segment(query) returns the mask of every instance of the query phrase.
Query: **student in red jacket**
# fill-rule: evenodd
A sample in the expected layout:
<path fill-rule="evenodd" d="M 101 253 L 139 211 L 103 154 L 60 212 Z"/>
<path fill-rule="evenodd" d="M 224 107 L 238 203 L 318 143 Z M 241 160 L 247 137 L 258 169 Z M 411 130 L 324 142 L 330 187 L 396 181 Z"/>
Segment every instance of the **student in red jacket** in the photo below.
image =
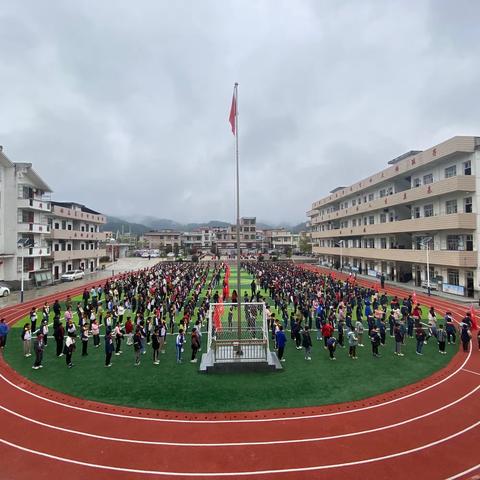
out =
<path fill-rule="evenodd" d="M 334 330 L 333 326 L 329 323 L 328 322 L 322 325 L 322 334 L 324 341 L 325 347 L 323 348 L 328 349 L 328 340 L 332 335 Z"/>

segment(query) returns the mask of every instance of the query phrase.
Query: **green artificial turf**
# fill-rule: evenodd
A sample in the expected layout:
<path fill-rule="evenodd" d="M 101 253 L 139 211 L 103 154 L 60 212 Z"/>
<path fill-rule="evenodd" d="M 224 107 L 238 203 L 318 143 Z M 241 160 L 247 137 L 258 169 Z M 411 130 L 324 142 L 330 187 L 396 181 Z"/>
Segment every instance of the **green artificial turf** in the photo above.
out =
<path fill-rule="evenodd" d="M 432 338 L 424 348 L 424 356 L 415 355 L 416 339 L 407 339 L 403 357 L 393 356 L 394 340 L 387 336 L 387 345 L 380 348 L 381 358 L 373 359 L 369 339 L 364 335 L 365 348 L 357 347 L 358 361 L 348 358 L 348 348 L 337 348 L 336 361 L 330 361 L 322 342 L 316 340 L 316 332 L 312 332 L 313 347 L 311 361 L 305 361 L 303 350 L 297 350 L 287 331 L 288 342 L 285 352 L 286 361 L 281 372 L 217 373 L 204 374 L 198 371 L 199 364 L 190 364 L 190 344 L 188 335 L 182 364 L 176 364 L 174 338 L 170 334 L 167 339 L 166 353 L 160 356 L 160 365 L 153 365 L 150 345 L 140 365 L 135 368 L 133 348 L 123 343 L 121 356 L 113 356 L 111 368 L 104 368 L 104 348 L 103 337 L 99 348 L 95 349 L 90 339 L 88 357 L 81 357 L 80 341 L 73 358 L 74 368 L 67 369 L 64 357 L 56 358 L 54 338 L 50 338 L 44 354 L 44 369 L 32 370 L 34 356 L 25 359 L 22 354 L 21 327 L 26 320 L 22 319 L 10 332 L 4 354 L 5 359 L 16 371 L 39 384 L 80 397 L 115 404 L 159 409 L 204 412 L 253 410 L 321 405 L 362 399 L 412 383 L 429 375 L 446 365 L 457 350 L 457 345 L 447 345 L 447 355 L 439 354 L 436 342 Z M 242 293 L 250 288 L 251 277 L 242 271 Z M 236 272 L 233 268 L 230 280 L 230 292 L 236 287 Z M 201 343 L 206 344 L 206 332 Z"/>

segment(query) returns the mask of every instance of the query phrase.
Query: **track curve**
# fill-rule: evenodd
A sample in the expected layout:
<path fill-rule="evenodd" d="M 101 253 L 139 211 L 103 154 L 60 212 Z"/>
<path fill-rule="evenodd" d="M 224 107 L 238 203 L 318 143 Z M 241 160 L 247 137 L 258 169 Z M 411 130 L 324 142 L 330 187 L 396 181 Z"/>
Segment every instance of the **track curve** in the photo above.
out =
<path fill-rule="evenodd" d="M 1 479 L 50 478 L 54 475 L 67 475 L 71 479 L 103 479 L 113 476 L 120 479 L 153 478 L 225 478 L 285 479 L 402 478 L 414 474 L 423 479 L 470 478 L 480 471 L 478 452 L 480 436 L 480 355 L 474 344 L 468 353 L 458 352 L 446 368 L 413 385 L 362 401 L 320 407 L 220 414 L 199 414 L 157 411 L 107 405 L 72 397 L 32 383 L 15 372 L 1 359 L 0 364 L 1 401 L 0 406 L 2 456 Z M 67 294 L 64 292 L 1 310 L 0 315 L 10 323 L 26 314 L 33 305 Z M 450 309 L 457 320 L 465 313 L 465 307 L 445 300 L 417 294 L 418 301 L 442 311 Z M 387 293 L 402 296 L 408 292 L 387 285 Z M 84 285 L 68 292 L 72 296 L 83 291 Z"/>

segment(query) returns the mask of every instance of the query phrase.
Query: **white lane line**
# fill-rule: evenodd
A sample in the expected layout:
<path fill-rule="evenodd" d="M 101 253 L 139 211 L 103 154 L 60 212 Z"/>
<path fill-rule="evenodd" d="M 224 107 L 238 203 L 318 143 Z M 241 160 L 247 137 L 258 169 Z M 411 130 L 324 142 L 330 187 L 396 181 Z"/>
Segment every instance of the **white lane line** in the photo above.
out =
<path fill-rule="evenodd" d="M 192 443 L 138 440 L 98 435 L 57 426 L 49 423 L 45 423 L 25 416 L 0 405 L 0 409 L 12 415 L 40 426 L 51 429 L 96 439 L 103 440 L 126 443 L 162 446 L 187 447 L 237 447 L 288 444 L 307 443 L 338 439 L 364 435 L 395 428 L 411 423 L 438 413 L 451 407 L 463 401 L 480 389 L 480 385 L 463 396 L 448 404 L 426 413 L 403 421 L 367 430 L 336 435 L 310 438 L 299 439 L 245 442 L 204 443 Z"/>
<path fill-rule="evenodd" d="M 446 480 L 454 480 L 462 477 L 463 476 L 473 472 L 475 472 L 475 470 L 480 469 L 480 463 L 476 465 L 453 476 L 447 478 Z"/>
<path fill-rule="evenodd" d="M 480 426 L 480 421 L 477 422 L 462 430 L 448 436 L 427 444 L 411 449 L 387 455 L 344 463 L 282 469 L 261 470 L 255 471 L 223 472 L 181 472 L 137 469 L 90 463 L 63 457 L 52 455 L 44 452 L 36 451 L 27 448 L 0 438 L 0 443 L 25 452 L 58 461 L 103 470 L 108 470 L 139 474 L 168 476 L 201 477 L 233 477 L 274 474 L 304 472 L 313 471 L 324 470 L 368 464 L 400 457 L 421 451 L 449 441 L 467 432 Z"/>
<path fill-rule="evenodd" d="M 13 383 L 2 374 L 0 374 L 0 378 L 11 386 L 21 391 L 26 394 L 53 404 L 76 410 L 100 415 L 146 421 L 173 423 L 190 423 L 206 424 L 255 423 L 271 422 L 280 421 L 294 421 L 302 419 L 309 419 L 343 415 L 374 409 L 391 404 L 413 397 L 440 385 L 459 373 L 464 367 L 470 358 L 472 353 L 472 347 L 470 346 L 469 353 L 460 367 L 449 375 L 441 380 L 429 386 L 401 397 L 397 398 L 381 403 L 355 409 L 327 413 L 288 417 L 277 417 L 257 419 L 234 419 L 212 420 L 177 419 L 142 417 L 115 413 L 98 411 L 67 404 L 62 402 L 44 397 L 21 387 Z"/>
<path fill-rule="evenodd" d="M 465 368 L 463 368 L 464 371 L 477 375 L 479 375 L 480 377 L 480 373 L 478 372 L 473 371 Z"/>

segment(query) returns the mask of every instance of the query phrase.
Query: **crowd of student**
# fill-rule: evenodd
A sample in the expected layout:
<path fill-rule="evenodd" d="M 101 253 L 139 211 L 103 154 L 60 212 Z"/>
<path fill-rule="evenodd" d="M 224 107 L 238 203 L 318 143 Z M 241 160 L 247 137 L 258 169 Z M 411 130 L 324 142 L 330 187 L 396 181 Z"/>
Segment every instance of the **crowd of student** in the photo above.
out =
<path fill-rule="evenodd" d="M 31 308 L 29 321 L 22 329 L 23 353 L 27 358 L 35 354 L 33 369 L 42 368 L 43 354 L 52 330 L 57 357 L 64 357 L 68 368 L 73 367 L 73 356 L 79 343 L 82 356 L 87 356 L 90 342 L 96 348 L 100 348 L 102 328 L 105 353 L 105 367 L 111 367 L 113 355 L 121 355 L 123 342 L 134 350 L 134 365 L 138 366 L 147 351 L 146 344 L 151 346 L 153 364 L 158 365 L 165 348 L 168 332 L 175 337 L 176 362 L 181 363 L 187 336 L 190 338 L 191 362 L 195 363 L 202 344 L 202 327 L 206 326 L 210 302 L 217 303 L 221 294 L 229 296 L 225 278 L 227 267 L 223 264 L 160 264 L 138 272 L 125 274 L 83 292 L 82 300 L 75 304 L 69 296 L 62 306 L 57 299 L 51 307 L 46 302 L 41 309 Z M 414 338 L 416 355 L 423 356 L 423 346 L 429 341 L 437 341 L 439 353 L 446 354 L 446 344 L 455 344 L 458 336 L 466 352 L 472 337 L 472 318 L 469 311 L 459 323 L 459 332 L 451 312 L 445 312 L 443 320 L 439 320 L 433 306 L 426 314 L 410 295 L 402 299 L 388 297 L 374 288 L 362 287 L 354 281 L 341 281 L 330 275 L 322 275 L 285 263 L 244 263 L 243 268 L 252 275 L 251 292 L 244 291 L 243 302 L 262 301 L 267 297 L 267 319 L 279 360 L 285 361 L 284 353 L 287 345 L 287 330 L 296 349 L 304 349 L 305 359 L 311 360 L 313 345 L 311 331 L 316 328 L 316 338 L 328 352 L 330 360 L 335 360 L 337 348 L 348 346 L 349 357 L 355 361 L 358 357 L 358 349 L 370 343 L 373 357 L 380 358 L 380 347 L 386 346 L 387 336 L 393 337 L 394 355 L 403 356 L 407 338 Z M 0 322 L 0 348 L 4 347 L 9 329 L 2 318 Z M 238 300 L 235 289 L 229 299 L 234 303 Z M 233 308 L 229 308 L 228 323 L 232 322 Z M 480 330 L 477 342 L 480 349 Z"/>
<path fill-rule="evenodd" d="M 64 357 L 68 368 L 73 368 L 73 354 L 81 343 L 81 356 L 88 356 L 89 342 L 96 348 L 100 348 L 101 342 L 100 328 L 104 329 L 105 367 L 112 367 L 112 355 L 122 355 L 122 343 L 133 347 L 135 367 L 140 365 L 142 356 L 147 353 L 146 345 L 151 345 L 154 365 L 160 364 L 160 354 L 164 353 L 167 334 L 177 332 L 175 337 L 176 361 L 181 364 L 187 332 L 190 337 L 191 363 L 197 362 L 197 353 L 201 348 L 201 326 L 208 314 L 210 300 L 219 297 L 214 290 L 219 285 L 224 264 L 159 264 L 151 268 L 117 277 L 89 290 L 85 289 L 81 300 L 75 304 L 68 296 L 63 307 L 57 299 L 51 307 L 46 302 L 40 310 L 34 307 L 30 310 L 29 321 L 22 329 L 23 352 L 26 358 L 32 356 L 32 340 L 35 359 L 32 369 L 42 368 L 43 353 L 47 345 L 51 326 L 50 321 L 53 317 L 53 338 L 56 344 L 56 357 Z M 176 319 L 181 317 L 177 331 Z M 195 311 L 198 317 L 194 322 Z"/>
<path fill-rule="evenodd" d="M 285 361 L 284 353 L 287 342 L 285 331 L 289 329 L 291 338 L 298 350 L 305 349 L 305 360 L 311 360 L 312 341 L 311 331 L 314 324 L 317 332 L 316 339 L 323 342 L 324 349 L 328 350 L 330 359 L 335 360 L 337 347 L 348 347 L 349 358 L 357 360 L 358 347 L 364 347 L 366 342 L 370 342 L 373 358 L 381 357 L 380 348 L 386 345 L 387 334 L 394 339 L 393 355 L 404 356 L 404 347 L 408 338 L 415 340 L 415 351 L 418 356 L 423 356 L 423 346 L 430 340 L 438 343 L 439 354 L 446 354 L 446 345 L 455 343 L 458 335 L 464 351 L 468 351 L 472 335 L 473 321 L 470 310 L 459 323 L 459 333 L 451 312 L 445 312 L 443 320 L 438 319 L 434 307 L 431 307 L 426 315 L 421 306 L 410 296 L 400 299 L 396 297 L 389 298 L 385 292 L 381 293 L 375 288 L 362 287 L 352 279 L 348 281 L 342 281 L 331 275 L 320 275 L 291 264 L 272 263 L 245 263 L 244 268 L 257 279 L 251 284 L 252 294 L 258 295 L 256 281 L 262 290 L 273 300 L 272 311 L 268 308 L 267 315 L 272 336 L 276 343 L 278 359 Z M 480 350 L 480 329 L 477 334 L 478 347 Z"/>

